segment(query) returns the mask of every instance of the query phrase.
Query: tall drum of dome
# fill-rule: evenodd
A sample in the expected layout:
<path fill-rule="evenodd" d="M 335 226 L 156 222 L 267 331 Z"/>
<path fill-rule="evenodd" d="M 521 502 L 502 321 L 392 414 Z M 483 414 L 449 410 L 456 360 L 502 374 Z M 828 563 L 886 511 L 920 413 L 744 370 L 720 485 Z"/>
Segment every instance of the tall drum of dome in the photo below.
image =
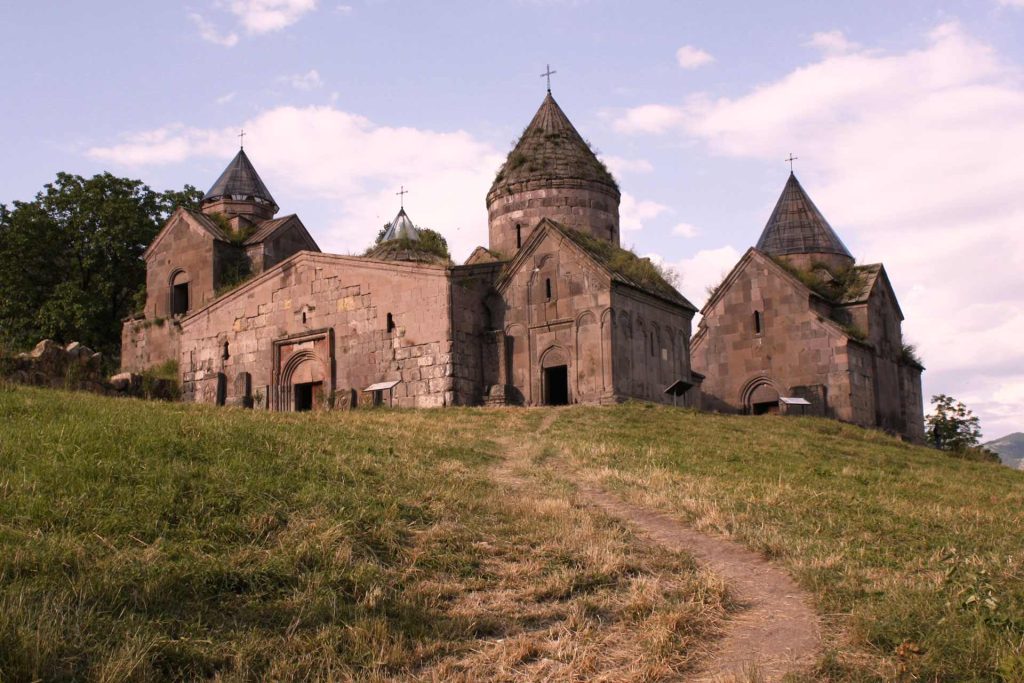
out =
<path fill-rule="evenodd" d="M 515 253 L 542 218 L 549 218 L 577 230 L 619 245 L 619 211 L 620 193 L 616 181 L 569 120 L 549 91 L 538 111 L 499 171 L 487 196 L 490 249 L 509 257 Z"/>

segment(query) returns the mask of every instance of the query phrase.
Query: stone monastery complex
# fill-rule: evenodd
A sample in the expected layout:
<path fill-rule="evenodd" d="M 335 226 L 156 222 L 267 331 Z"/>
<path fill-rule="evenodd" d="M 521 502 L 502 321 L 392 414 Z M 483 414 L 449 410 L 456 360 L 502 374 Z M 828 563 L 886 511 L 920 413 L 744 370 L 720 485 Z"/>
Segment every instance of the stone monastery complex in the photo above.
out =
<path fill-rule="evenodd" d="M 922 438 L 921 366 L 902 345 L 900 308 L 882 265 L 858 265 L 792 174 L 756 247 L 749 250 L 707 302 L 695 337 L 691 325 L 697 310 L 649 262 L 620 247 L 618 185 L 549 93 L 497 175 L 487 197 L 489 245 L 477 248 L 462 266 L 437 252 L 402 208 L 376 247 L 362 257 L 324 254 L 296 214 L 277 217 L 278 206 L 242 149 L 202 199 L 201 211 L 176 210 L 146 251 L 147 299 L 143 315 L 125 321 L 122 336 L 122 369 L 135 371 L 176 360 L 185 400 L 287 411 L 381 405 L 402 406 L 599 404 L 634 399 L 733 412 L 803 412 L 881 428 L 917 440 Z"/>

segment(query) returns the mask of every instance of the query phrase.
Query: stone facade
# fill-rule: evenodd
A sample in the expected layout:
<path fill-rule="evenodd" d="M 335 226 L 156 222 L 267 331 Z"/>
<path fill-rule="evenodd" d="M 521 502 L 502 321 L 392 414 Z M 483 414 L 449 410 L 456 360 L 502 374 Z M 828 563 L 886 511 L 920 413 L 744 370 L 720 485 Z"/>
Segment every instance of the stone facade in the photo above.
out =
<path fill-rule="evenodd" d="M 454 265 L 428 249 L 403 208 L 380 246 L 361 257 L 322 254 L 296 216 L 273 218 L 278 208 L 243 151 L 234 159 L 204 198 L 203 212 L 176 211 L 146 253 L 148 298 L 143 317 L 124 322 L 122 359 L 125 370 L 137 370 L 177 359 L 185 400 L 280 410 L 311 410 L 381 404 L 420 408 L 459 405 L 526 405 L 611 402 L 632 398 L 694 406 L 699 399 L 686 350 L 694 308 L 645 261 L 618 247 L 618 187 L 549 95 L 488 194 L 491 243 L 476 250 L 465 265 Z M 253 278 L 226 292 L 218 290 L 242 262 Z"/>
<path fill-rule="evenodd" d="M 792 176 L 758 246 L 779 251 L 773 255 L 755 247 L 748 251 L 705 304 L 697 333 L 692 342 L 692 366 L 706 377 L 703 386 L 705 408 L 744 413 L 789 412 L 830 417 L 869 427 L 878 427 L 916 441 L 923 441 L 922 366 L 904 350 L 901 328 L 903 316 L 884 268 L 879 264 L 858 267 Z M 789 399 L 804 399 L 809 405 L 796 405 Z M 788 217 L 784 223 L 775 219 L 780 215 Z"/>

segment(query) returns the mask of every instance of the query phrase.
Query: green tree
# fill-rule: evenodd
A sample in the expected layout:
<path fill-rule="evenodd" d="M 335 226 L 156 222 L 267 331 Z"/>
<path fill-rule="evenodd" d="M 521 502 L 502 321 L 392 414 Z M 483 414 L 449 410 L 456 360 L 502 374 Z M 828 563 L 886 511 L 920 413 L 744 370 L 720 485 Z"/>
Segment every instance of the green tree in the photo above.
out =
<path fill-rule="evenodd" d="M 944 451 L 963 452 L 978 446 L 981 434 L 979 418 L 961 402 L 945 394 L 940 394 L 932 397 L 933 412 L 926 417 L 926 438 L 931 445 Z"/>
<path fill-rule="evenodd" d="M 176 206 L 197 207 L 203 193 L 188 184 L 180 191 L 155 192 L 142 182 L 104 173 L 88 178 L 59 172 L 55 181 L 49 184 L 30 202 L 15 201 L 11 209 L 0 205 L 0 342 L 15 348 L 29 347 L 43 337 L 65 342 L 75 340 L 108 354 L 116 354 L 119 348 L 121 319 L 130 312 L 133 298 L 144 285 L 145 267 L 140 256 Z"/>

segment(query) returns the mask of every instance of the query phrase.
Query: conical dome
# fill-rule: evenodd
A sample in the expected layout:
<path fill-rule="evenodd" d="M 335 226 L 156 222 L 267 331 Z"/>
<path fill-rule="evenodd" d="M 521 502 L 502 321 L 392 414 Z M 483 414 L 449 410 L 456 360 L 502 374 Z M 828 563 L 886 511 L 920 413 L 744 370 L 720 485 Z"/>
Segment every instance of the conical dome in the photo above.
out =
<path fill-rule="evenodd" d="M 240 149 L 238 153 L 219 177 L 203 198 L 203 204 L 215 202 L 220 200 L 253 202 L 272 206 L 274 214 L 279 208 L 250 161 L 244 151 Z"/>
<path fill-rule="evenodd" d="M 791 173 L 780 197 L 756 245 L 757 249 L 773 256 L 795 256 L 799 255 L 820 256 L 825 260 L 844 264 L 848 260 L 851 265 L 854 258 L 838 236 L 801 186 L 795 175 Z"/>
<path fill-rule="evenodd" d="M 619 245 L 619 210 L 620 192 L 614 179 L 548 92 L 540 107 L 496 176 L 487 197 L 491 251 L 509 257 L 521 247 L 541 220 L 547 218 L 600 239 Z"/>
<path fill-rule="evenodd" d="M 606 186 L 608 190 L 618 195 L 618 187 L 613 177 L 575 128 L 549 91 L 541 106 L 525 130 L 496 177 L 488 194 L 489 198 L 503 191 L 513 191 L 561 180 L 587 181 Z"/>

